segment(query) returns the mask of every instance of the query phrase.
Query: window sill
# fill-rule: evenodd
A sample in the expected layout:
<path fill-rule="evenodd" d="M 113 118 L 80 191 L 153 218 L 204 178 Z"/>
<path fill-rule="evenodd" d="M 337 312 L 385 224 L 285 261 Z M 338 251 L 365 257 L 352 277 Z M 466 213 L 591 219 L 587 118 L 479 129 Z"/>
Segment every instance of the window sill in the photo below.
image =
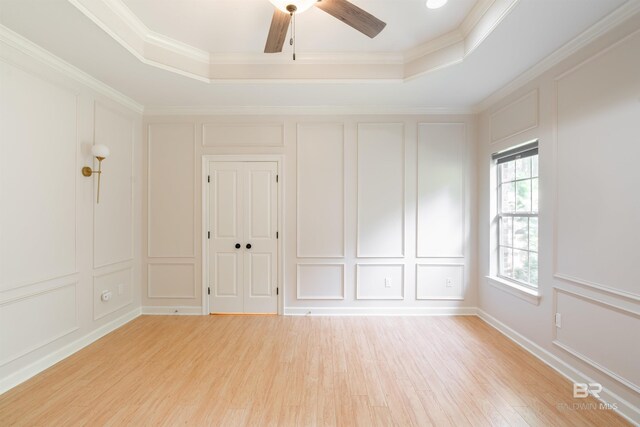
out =
<path fill-rule="evenodd" d="M 492 276 L 486 276 L 487 282 L 490 285 L 494 287 L 517 297 L 534 305 L 539 305 L 541 296 L 539 292 L 498 277 Z"/>

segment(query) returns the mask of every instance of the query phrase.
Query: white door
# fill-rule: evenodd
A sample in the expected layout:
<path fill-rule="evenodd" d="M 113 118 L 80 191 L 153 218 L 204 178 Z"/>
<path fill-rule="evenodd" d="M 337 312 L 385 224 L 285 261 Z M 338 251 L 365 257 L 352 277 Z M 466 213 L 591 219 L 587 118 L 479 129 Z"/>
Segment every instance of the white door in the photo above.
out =
<path fill-rule="evenodd" d="M 209 305 L 211 313 L 277 313 L 277 185 L 277 162 L 209 162 L 209 283 L 210 295 Z"/>

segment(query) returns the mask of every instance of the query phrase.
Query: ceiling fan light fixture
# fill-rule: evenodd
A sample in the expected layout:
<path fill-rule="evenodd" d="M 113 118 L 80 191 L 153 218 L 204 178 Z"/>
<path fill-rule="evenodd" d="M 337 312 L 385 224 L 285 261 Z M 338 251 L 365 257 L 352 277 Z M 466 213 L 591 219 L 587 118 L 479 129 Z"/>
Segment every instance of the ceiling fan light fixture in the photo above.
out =
<path fill-rule="evenodd" d="M 317 0 L 269 0 L 275 7 L 285 13 L 289 13 L 287 6 L 292 5 L 296 7 L 295 13 L 299 14 L 309 9 L 315 4 Z"/>
<path fill-rule="evenodd" d="M 426 3 L 427 8 L 432 9 L 437 9 L 442 7 L 449 1 L 447 0 L 427 0 Z"/>

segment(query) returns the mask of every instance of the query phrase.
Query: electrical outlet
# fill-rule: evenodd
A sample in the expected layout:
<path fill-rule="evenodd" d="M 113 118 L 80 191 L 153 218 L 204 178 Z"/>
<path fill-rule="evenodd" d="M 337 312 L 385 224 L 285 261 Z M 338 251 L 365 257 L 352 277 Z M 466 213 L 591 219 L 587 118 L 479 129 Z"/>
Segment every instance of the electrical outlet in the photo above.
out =
<path fill-rule="evenodd" d="M 391 288 L 392 285 L 391 278 L 387 277 L 385 279 L 385 288 Z"/>
<path fill-rule="evenodd" d="M 561 313 L 556 313 L 555 316 L 555 325 L 557 328 L 561 328 L 562 319 L 561 317 Z"/>
<path fill-rule="evenodd" d="M 124 284 L 120 283 L 122 284 L 118 284 L 118 295 L 123 295 L 124 291 Z"/>
<path fill-rule="evenodd" d="M 453 282 L 452 278 L 446 278 L 446 287 L 451 288 L 449 287 L 453 287 Z"/>

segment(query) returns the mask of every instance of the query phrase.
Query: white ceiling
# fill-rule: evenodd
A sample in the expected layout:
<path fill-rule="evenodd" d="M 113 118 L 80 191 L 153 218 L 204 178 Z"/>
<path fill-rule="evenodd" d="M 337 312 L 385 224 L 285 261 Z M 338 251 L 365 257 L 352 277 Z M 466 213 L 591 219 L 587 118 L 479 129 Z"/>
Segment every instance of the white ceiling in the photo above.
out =
<path fill-rule="evenodd" d="M 242 107 L 263 108 L 284 106 L 317 107 L 361 107 L 365 109 L 422 108 L 467 108 L 476 104 L 548 56 L 623 4 L 625 0 L 520 0 L 479 46 L 460 63 L 405 81 L 358 81 L 346 80 L 338 82 L 306 81 L 224 81 L 204 82 L 144 63 L 66 0 L 0 0 L 0 23 L 151 109 L 176 106 L 231 109 Z M 196 30 L 206 19 L 200 20 L 197 26 L 176 17 L 176 23 L 165 27 L 148 12 L 142 19 L 155 31 L 183 31 L 172 35 L 205 49 L 218 48 L 222 46 L 246 46 L 260 41 L 262 30 L 239 41 L 231 41 L 232 35 L 220 36 L 220 41 L 209 41 Z M 159 1 L 128 0 L 132 9 L 150 7 Z M 333 26 L 327 32 L 342 31 L 341 23 L 332 18 L 326 23 Z M 244 14 L 269 15 L 270 5 Z M 392 28 L 389 35 L 401 41 L 403 28 Z M 424 37 L 428 32 L 412 31 L 410 37 Z M 349 37 L 350 47 L 359 44 L 356 36 Z M 241 0 L 253 5 L 268 0 Z M 371 1 L 372 5 L 391 2 Z M 407 15 L 406 20 L 413 23 L 413 17 Z M 253 16 L 250 21 L 263 19 Z M 363 7 L 366 0 L 357 3 Z M 202 0 L 191 4 L 207 3 Z M 377 13 L 383 19 L 392 20 Z"/>
<path fill-rule="evenodd" d="M 352 0 L 353 3 L 387 23 L 387 27 L 373 40 L 344 24 L 321 10 L 314 7 L 296 17 L 296 41 L 298 52 L 394 52 L 406 50 L 457 28 L 478 0 L 451 0 L 450 4 L 438 10 L 432 10 L 425 7 L 425 0 Z M 208 52 L 252 52 L 259 53 L 263 51 L 274 7 L 268 0 L 123 0 L 126 6 L 151 30 Z"/>

